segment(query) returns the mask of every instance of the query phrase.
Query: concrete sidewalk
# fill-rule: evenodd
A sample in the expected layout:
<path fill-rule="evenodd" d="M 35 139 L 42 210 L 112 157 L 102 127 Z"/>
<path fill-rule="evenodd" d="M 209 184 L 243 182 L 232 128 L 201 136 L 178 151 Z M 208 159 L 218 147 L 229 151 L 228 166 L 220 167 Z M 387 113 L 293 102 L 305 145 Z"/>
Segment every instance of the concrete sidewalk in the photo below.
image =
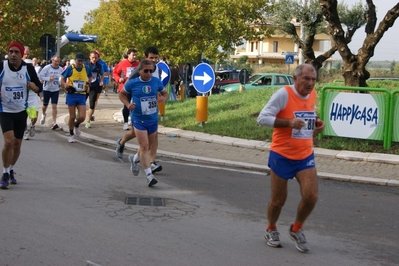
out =
<path fill-rule="evenodd" d="M 269 170 L 267 164 L 269 143 L 261 141 L 246 140 L 207 134 L 159 126 L 159 145 L 157 158 L 164 157 L 196 162 L 264 171 L 266 174 Z M 375 153 L 367 153 L 344 151 L 339 151 L 315 148 L 316 164 L 320 178 L 380 185 L 399 186 L 399 155 L 391 155 Z M 95 121 L 91 123 L 92 127 L 88 129 L 81 124 L 82 138 L 90 141 L 108 145 L 115 148 L 115 141 L 123 136 L 126 131 L 122 130 L 122 123 L 121 104 L 115 95 L 100 96 L 99 109 L 95 111 Z M 57 123 L 64 131 L 69 132 L 66 123 L 68 115 L 64 113 L 57 118 Z M 126 144 L 125 159 L 129 153 L 134 152 L 138 147 L 135 139 Z"/>

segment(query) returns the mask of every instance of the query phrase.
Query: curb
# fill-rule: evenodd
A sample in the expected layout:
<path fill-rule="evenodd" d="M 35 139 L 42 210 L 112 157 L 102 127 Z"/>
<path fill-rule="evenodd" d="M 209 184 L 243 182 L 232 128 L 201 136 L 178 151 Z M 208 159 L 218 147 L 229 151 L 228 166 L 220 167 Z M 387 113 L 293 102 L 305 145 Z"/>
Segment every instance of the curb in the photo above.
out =
<path fill-rule="evenodd" d="M 270 144 L 265 142 L 238 139 L 229 137 L 222 137 L 208 134 L 163 127 L 161 125 L 158 130 L 158 134 L 170 135 L 172 134 L 179 137 L 202 141 L 214 142 L 214 143 L 230 145 L 241 147 L 252 148 L 264 150 L 268 150 Z M 177 153 L 160 150 L 157 150 L 157 156 L 185 161 L 232 167 L 236 167 L 250 170 L 263 171 L 268 175 L 271 169 L 265 165 L 252 164 L 226 160 L 210 159 L 206 157 L 195 156 L 187 154 Z M 386 154 L 379 154 L 380 156 L 374 153 L 367 153 L 344 151 L 337 151 L 315 148 L 315 155 L 357 161 L 362 160 L 372 162 L 385 162 L 385 160 L 394 162 L 394 164 L 399 164 L 399 156 L 395 155 L 388 155 L 388 159 L 382 157 Z M 389 186 L 399 186 L 399 180 L 386 179 L 382 179 L 366 177 L 336 174 L 332 173 L 318 172 L 318 177 L 322 179 L 378 185 Z M 115 146 L 115 140 L 106 139 L 93 135 L 81 132 L 81 138 L 100 142 L 111 146 Z M 57 118 L 57 123 L 64 132 L 70 132 L 65 121 L 69 114 L 63 114 Z M 123 122 L 121 113 L 114 113 L 113 118 L 119 123 Z M 128 143 L 124 145 L 133 150 L 138 150 L 138 145 Z"/>

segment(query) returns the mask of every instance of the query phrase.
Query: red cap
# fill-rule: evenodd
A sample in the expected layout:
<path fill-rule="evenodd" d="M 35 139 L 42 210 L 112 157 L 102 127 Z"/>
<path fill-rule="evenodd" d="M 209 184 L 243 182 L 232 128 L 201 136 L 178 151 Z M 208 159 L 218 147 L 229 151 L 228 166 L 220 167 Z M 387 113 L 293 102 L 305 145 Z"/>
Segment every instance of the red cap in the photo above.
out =
<path fill-rule="evenodd" d="M 19 49 L 22 56 L 24 55 L 24 50 L 25 50 L 23 45 L 19 42 L 13 41 L 15 42 L 11 42 L 8 46 L 8 50 L 12 47 L 17 47 Z"/>
<path fill-rule="evenodd" d="M 101 54 L 99 50 L 95 50 L 95 51 L 98 55 L 102 55 Z"/>

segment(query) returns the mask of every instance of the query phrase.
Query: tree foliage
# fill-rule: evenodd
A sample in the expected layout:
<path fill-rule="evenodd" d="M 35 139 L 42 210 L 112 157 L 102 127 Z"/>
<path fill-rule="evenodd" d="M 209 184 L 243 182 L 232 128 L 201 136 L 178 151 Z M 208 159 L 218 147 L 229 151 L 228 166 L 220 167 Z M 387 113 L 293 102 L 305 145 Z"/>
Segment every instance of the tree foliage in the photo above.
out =
<path fill-rule="evenodd" d="M 370 77 L 370 73 L 365 68 L 370 59 L 374 54 L 375 47 L 389 28 L 392 27 L 399 15 L 399 3 L 390 9 L 378 25 L 377 24 L 376 8 L 372 0 L 366 0 L 367 6 L 365 10 L 364 18 L 366 22 L 365 33 L 366 31 L 366 36 L 362 45 L 357 54 L 352 53 L 348 46 L 350 40 L 342 27 L 342 22 L 338 12 L 337 4 L 337 0 L 319 0 L 322 10 L 323 15 L 328 23 L 328 29 L 332 37 L 333 47 L 335 45 L 343 61 L 342 73 L 345 80 L 345 85 L 354 86 L 367 87 L 366 80 Z"/>
<path fill-rule="evenodd" d="M 226 51 L 231 50 L 234 45 L 240 45 L 245 39 L 260 38 L 271 33 L 267 30 L 263 14 L 268 11 L 268 0 L 251 1 L 239 0 L 234 1 L 220 0 L 207 0 L 197 1 L 175 0 L 166 1 L 156 0 L 112 0 L 100 2 L 100 7 L 92 12 L 87 16 L 83 31 L 98 34 L 100 39 L 96 46 L 105 51 L 108 59 L 118 59 L 127 47 L 134 47 L 141 53 L 149 46 L 156 46 L 161 53 L 174 63 L 178 63 L 198 61 L 202 55 L 211 60 L 217 60 L 220 56 L 220 48 Z M 260 27 L 249 27 L 256 24 Z"/>
<path fill-rule="evenodd" d="M 20 1 L 14 0 L 6 0 L 1 2 L 0 15 L 0 45 L 4 53 L 7 46 L 11 41 L 15 41 L 17 40 L 26 45 L 31 47 L 33 51 L 40 51 L 39 38 L 45 33 L 56 34 L 56 22 L 64 22 L 65 15 L 69 12 L 62 10 L 71 5 L 69 0 L 24 0 Z"/>
<path fill-rule="evenodd" d="M 328 33 L 326 20 L 324 20 L 322 11 L 318 0 L 310 0 L 303 2 L 295 0 L 280 0 L 274 8 L 274 12 L 270 18 L 272 25 L 282 32 L 291 36 L 294 43 L 296 43 L 301 50 L 305 62 L 313 65 L 316 69 L 320 69 L 325 61 L 333 55 L 337 51 L 337 47 L 334 45 L 329 49 L 320 55 L 316 57 L 313 47 L 316 34 L 323 33 Z M 360 2 L 350 7 L 343 3 L 338 5 L 339 14 L 344 19 L 340 20 L 346 29 L 346 34 L 347 42 L 349 43 L 355 31 L 365 24 L 364 15 L 364 7 Z M 299 23 L 302 24 L 305 38 L 304 39 L 298 34 L 297 29 Z"/>

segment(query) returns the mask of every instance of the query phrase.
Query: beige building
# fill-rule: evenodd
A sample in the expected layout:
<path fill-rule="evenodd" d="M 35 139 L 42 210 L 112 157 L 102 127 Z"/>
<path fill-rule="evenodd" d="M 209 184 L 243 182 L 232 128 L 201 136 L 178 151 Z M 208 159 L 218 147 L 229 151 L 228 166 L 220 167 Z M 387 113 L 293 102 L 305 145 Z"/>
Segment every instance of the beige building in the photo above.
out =
<path fill-rule="evenodd" d="M 299 62 L 299 58 L 300 52 L 297 44 L 292 41 L 291 36 L 282 34 L 275 34 L 270 37 L 266 37 L 261 41 L 248 41 L 241 46 L 236 48 L 234 54 L 230 56 L 234 61 L 243 56 L 248 56 L 248 60 L 250 64 L 256 64 L 260 65 L 265 64 L 285 64 L 286 54 L 295 54 L 293 64 L 294 68 Z M 324 33 L 315 35 L 315 39 L 313 44 L 313 48 L 316 57 L 331 48 L 330 36 Z M 335 59 L 329 58 L 326 63 L 328 68 L 333 60 Z M 300 37 L 300 26 L 297 22 L 297 32 Z"/>

